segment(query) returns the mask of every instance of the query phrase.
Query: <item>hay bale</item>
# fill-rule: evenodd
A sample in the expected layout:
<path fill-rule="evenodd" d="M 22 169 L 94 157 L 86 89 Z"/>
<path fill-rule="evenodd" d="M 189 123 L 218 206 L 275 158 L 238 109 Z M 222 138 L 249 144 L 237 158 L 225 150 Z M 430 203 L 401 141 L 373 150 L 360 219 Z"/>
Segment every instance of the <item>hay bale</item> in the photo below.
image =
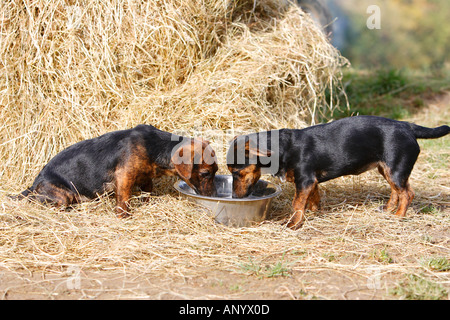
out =
<path fill-rule="evenodd" d="M 66 1 L 38 1 L 8 2 L 0 7 L 0 103 L 2 115 L 0 150 L 2 155 L 1 180 L 6 181 L 11 178 L 29 183 L 46 162 L 59 151 L 71 144 L 113 130 L 128 128 L 140 123 L 152 124 L 164 130 L 191 129 L 194 123 L 200 123 L 203 128 L 219 129 L 242 128 L 246 130 L 262 130 L 285 127 L 301 127 L 325 108 L 335 108 L 335 102 L 326 99 L 326 91 L 339 89 L 340 69 L 346 62 L 310 18 L 295 5 L 287 1 L 266 0 L 258 1 L 191 0 L 151 1 L 78 1 L 69 6 Z"/>

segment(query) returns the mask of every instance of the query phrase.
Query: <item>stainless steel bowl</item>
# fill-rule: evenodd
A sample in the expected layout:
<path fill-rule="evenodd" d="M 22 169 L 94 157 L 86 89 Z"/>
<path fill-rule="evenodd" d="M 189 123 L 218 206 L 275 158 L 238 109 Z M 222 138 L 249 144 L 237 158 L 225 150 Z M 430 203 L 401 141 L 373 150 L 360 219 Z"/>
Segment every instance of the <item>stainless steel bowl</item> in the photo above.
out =
<path fill-rule="evenodd" d="M 176 190 L 185 196 L 190 200 L 200 204 L 208 209 L 207 212 L 219 223 L 234 227 L 247 227 L 266 219 L 273 198 L 277 196 L 281 193 L 281 188 L 277 185 L 263 180 L 259 180 L 250 196 L 243 198 L 232 198 L 232 176 L 228 175 L 215 175 L 215 183 L 218 195 L 217 197 L 210 197 L 198 195 L 183 181 L 176 182 L 174 186 Z"/>

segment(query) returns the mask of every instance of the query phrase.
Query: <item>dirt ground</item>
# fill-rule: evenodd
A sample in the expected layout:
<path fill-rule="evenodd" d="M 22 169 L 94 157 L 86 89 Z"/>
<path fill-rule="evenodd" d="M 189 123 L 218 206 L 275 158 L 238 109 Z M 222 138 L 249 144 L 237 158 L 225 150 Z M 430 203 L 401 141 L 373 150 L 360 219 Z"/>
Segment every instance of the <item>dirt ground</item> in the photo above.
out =
<path fill-rule="evenodd" d="M 377 183 L 370 183 L 371 179 L 343 178 L 327 183 L 322 190 L 323 211 L 317 214 L 309 213 L 304 227 L 296 232 L 287 230 L 278 222 L 263 224 L 245 231 L 236 231 L 235 236 L 252 238 L 253 233 L 269 237 L 274 234 L 281 248 L 278 253 L 264 253 L 264 247 L 255 243 L 254 250 L 241 254 L 228 247 L 216 250 L 207 258 L 199 256 L 197 266 L 194 249 L 192 260 L 176 262 L 174 257 L 168 272 L 155 272 L 137 257 L 134 263 L 139 264 L 139 268 L 125 264 L 112 268 L 78 264 L 31 268 L 29 264 L 21 266 L 20 261 L 0 260 L 0 299 L 227 299 L 448 299 L 450 292 L 450 271 L 448 265 L 450 258 L 450 198 L 448 162 L 437 168 L 427 159 L 433 156 L 432 150 L 425 151 L 428 145 L 422 146 L 423 154 L 416 165 L 417 171 L 412 177 L 412 183 L 417 194 L 407 219 L 400 221 L 385 213 L 378 212 L 377 207 L 389 196 L 387 186 L 379 188 Z M 428 106 L 410 119 L 418 123 L 433 125 L 436 118 L 449 119 L 450 93 L 429 101 Z M 447 161 L 450 141 L 446 136 L 441 143 L 441 153 Z M 436 175 L 431 181 L 433 185 L 421 186 L 420 174 Z M 447 264 L 442 271 L 431 265 L 438 258 L 447 259 Z M 226 264 L 202 263 L 207 259 L 231 260 Z M 274 212 L 287 204 L 279 202 L 274 204 Z M 289 240 L 290 247 L 283 248 L 283 237 Z M 351 198 L 356 187 L 362 196 Z M 289 193 L 293 191 L 286 186 L 288 194 L 285 201 L 290 201 Z M 2 243 L 1 250 L 8 250 L 7 243 Z M 161 261 L 168 256 L 161 252 Z"/>
<path fill-rule="evenodd" d="M 386 293 L 383 288 L 376 288 L 376 283 L 369 280 L 366 275 L 350 271 L 344 272 L 337 270 L 322 268 L 316 270 L 300 271 L 292 272 L 289 277 L 275 278 L 268 279 L 224 272 L 205 270 L 201 276 L 186 276 L 180 277 L 154 278 L 151 273 L 139 275 L 125 275 L 121 273 L 116 274 L 107 272 L 81 272 L 80 276 L 76 281 L 65 275 L 59 275 L 42 273 L 28 274 L 20 274 L 6 273 L 1 276 L 3 299 L 139 299 L 227 299 L 245 299 L 254 300 L 277 299 L 311 299 L 315 298 L 338 299 L 383 299 Z M 383 282 L 390 281 L 395 281 L 396 276 L 383 276 Z"/>

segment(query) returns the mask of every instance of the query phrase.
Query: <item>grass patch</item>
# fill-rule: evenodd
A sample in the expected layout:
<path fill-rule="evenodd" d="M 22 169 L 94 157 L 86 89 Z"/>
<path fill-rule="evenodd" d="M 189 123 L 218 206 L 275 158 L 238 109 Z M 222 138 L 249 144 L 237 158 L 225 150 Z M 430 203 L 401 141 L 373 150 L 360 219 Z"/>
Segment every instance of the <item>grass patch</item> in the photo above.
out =
<path fill-rule="evenodd" d="M 332 262 L 336 260 L 336 254 L 331 252 L 325 252 L 327 253 L 323 253 L 322 256 L 325 259 L 329 262 Z"/>
<path fill-rule="evenodd" d="M 243 263 L 239 264 L 239 268 L 245 273 L 255 275 L 261 278 L 267 278 L 280 277 L 278 276 L 284 277 L 289 275 L 291 271 L 286 262 L 284 262 L 284 255 L 283 260 L 272 264 L 264 264 L 261 262 L 256 262 L 250 257 L 248 263 Z"/>
<path fill-rule="evenodd" d="M 390 294 L 398 297 L 402 299 L 411 300 L 440 300 L 445 298 L 448 294 L 447 290 L 439 284 L 424 278 L 416 275 L 411 274 L 406 276 L 406 279 L 400 283 L 394 288 L 390 290 Z"/>
<path fill-rule="evenodd" d="M 443 272 L 448 271 L 450 271 L 450 262 L 447 258 L 443 257 L 434 257 L 427 259 L 424 263 L 424 265 L 429 269 L 433 271 Z"/>
<path fill-rule="evenodd" d="M 418 212 L 424 214 L 438 214 L 440 211 L 440 209 L 435 206 L 431 204 L 429 205 L 427 205 L 421 208 Z"/>
<path fill-rule="evenodd" d="M 271 266 L 267 266 L 266 269 L 266 277 L 271 278 L 271 277 L 284 276 L 288 276 L 290 272 L 290 270 L 284 262 L 278 262 Z"/>
<path fill-rule="evenodd" d="M 388 264 L 393 263 L 393 259 L 390 256 L 386 249 L 386 248 L 380 250 L 376 249 L 371 253 L 371 257 L 375 260 L 383 264 Z"/>
<path fill-rule="evenodd" d="M 348 109 L 341 108 L 331 111 L 326 115 L 330 118 L 337 119 L 355 115 L 374 115 L 387 117 L 393 119 L 401 119 L 407 117 L 416 112 L 425 106 L 424 98 L 447 89 L 450 87 L 450 76 L 444 73 L 438 78 L 430 73 L 423 72 L 421 73 L 415 72 L 405 69 L 387 69 L 365 70 L 348 69 L 344 74 L 343 81 L 349 105 Z"/>

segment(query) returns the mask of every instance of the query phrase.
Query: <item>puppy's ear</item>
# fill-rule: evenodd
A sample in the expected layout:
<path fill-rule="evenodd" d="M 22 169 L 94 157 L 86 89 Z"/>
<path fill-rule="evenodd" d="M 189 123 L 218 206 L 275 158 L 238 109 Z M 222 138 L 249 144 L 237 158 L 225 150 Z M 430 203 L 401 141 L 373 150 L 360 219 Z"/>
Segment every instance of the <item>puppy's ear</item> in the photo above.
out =
<path fill-rule="evenodd" d="M 203 154 L 202 163 L 206 164 L 207 165 L 213 165 L 216 163 L 217 165 L 217 158 L 213 149 L 209 147 L 204 149 Z"/>
<path fill-rule="evenodd" d="M 258 146 L 256 141 L 247 136 L 236 136 L 230 143 L 230 147 L 227 153 L 227 164 L 244 164 L 249 162 L 245 159 L 253 159 L 252 161 L 259 157 L 263 158 L 265 157 L 269 157 L 273 154 L 271 150 L 259 147 Z"/>
<path fill-rule="evenodd" d="M 171 159 L 171 160 L 174 165 L 176 171 L 180 177 L 184 180 L 189 180 L 191 177 L 193 169 L 193 158 L 194 154 L 192 151 L 191 145 L 185 145 L 176 150 L 174 154 Z"/>
<path fill-rule="evenodd" d="M 249 141 L 247 141 L 245 145 L 245 150 L 247 154 L 248 151 L 248 155 L 251 156 L 265 157 L 269 157 L 272 155 L 272 151 L 271 150 L 259 148 L 251 146 L 250 145 Z"/>
<path fill-rule="evenodd" d="M 202 138 L 196 138 L 192 140 L 191 147 L 192 156 L 195 164 L 203 164 L 212 165 L 215 163 L 217 163 L 217 159 L 214 151 L 210 144 L 210 141 L 206 140 Z"/>

